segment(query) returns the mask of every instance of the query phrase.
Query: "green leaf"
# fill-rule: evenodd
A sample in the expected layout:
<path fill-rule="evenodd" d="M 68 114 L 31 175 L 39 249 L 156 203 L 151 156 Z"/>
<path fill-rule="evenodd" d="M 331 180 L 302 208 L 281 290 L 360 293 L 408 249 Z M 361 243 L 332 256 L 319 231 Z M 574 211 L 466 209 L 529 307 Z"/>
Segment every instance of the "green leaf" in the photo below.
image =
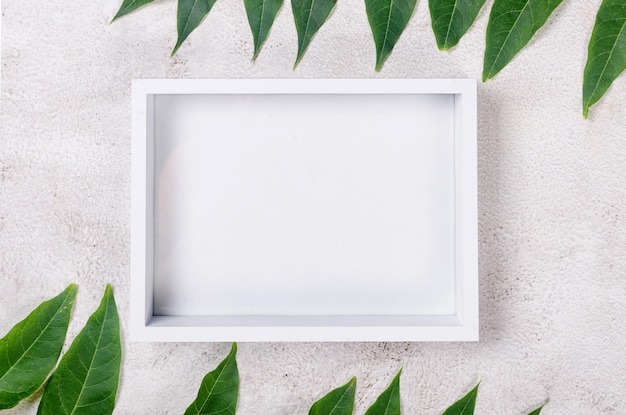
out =
<path fill-rule="evenodd" d="M 23 399 L 29 396 L 43 384 L 46 378 L 57 362 L 63 346 L 77 289 L 77 285 L 71 284 L 61 293 L 55 297 L 42 303 L 29 314 L 26 318 L 15 325 L 0 341 L 0 410 L 14 407 Z"/>
<path fill-rule="evenodd" d="M 120 330 L 119 319 L 111 286 L 107 285 L 101 302 L 97 310 L 92 314 L 83 328 L 62 358 L 57 369 L 52 376 L 45 389 L 38 410 L 38 415 L 105 415 L 113 413 L 119 380 L 121 357 Z"/>
<path fill-rule="evenodd" d="M 401 369 L 394 378 L 386 390 L 380 395 L 372 406 L 366 411 L 365 415 L 400 415 L 400 381 Z"/>
<path fill-rule="evenodd" d="M 172 57 L 191 33 L 191 32 L 197 28 L 208 14 L 217 0 L 178 0 L 177 21 L 177 25 L 178 37 L 177 42 L 171 54 Z"/>
<path fill-rule="evenodd" d="M 291 3 L 298 39 L 298 51 L 294 67 L 295 69 L 304 55 L 313 37 L 325 22 L 332 11 L 336 4 L 337 0 L 292 0 Z"/>
<path fill-rule="evenodd" d="M 442 415 L 473 415 L 479 384 L 478 384 L 468 393 L 462 398 L 447 409 Z"/>
<path fill-rule="evenodd" d="M 375 70 L 379 72 L 409 21 L 415 8 L 417 0 L 365 0 L 366 11 L 376 46 L 376 61 Z"/>
<path fill-rule="evenodd" d="M 356 377 L 352 377 L 348 383 L 338 388 L 333 390 L 313 404 L 309 412 L 309 415 L 350 415 L 353 413 L 356 385 Z"/>
<path fill-rule="evenodd" d="M 428 0 L 433 30 L 439 50 L 448 50 L 455 46 L 472 25 L 486 0 Z"/>
<path fill-rule="evenodd" d="M 218 414 L 221 415 L 235 415 L 238 397 L 239 377 L 236 360 L 237 344 L 233 343 L 230 353 L 226 357 L 216 368 L 205 376 L 202 382 L 195 401 L 188 407 L 184 415 Z"/>
<path fill-rule="evenodd" d="M 583 90 L 583 116 L 587 119 L 589 108 L 598 102 L 613 82 L 626 68 L 626 0 L 604 0 L 601 4 L 597 14 L 595 24 L 588 47 L 588 57 L 584 73 Z"/>
<path fill-rule="evenodd" d="M 542 410 L 544 405 L 542 405 L 542 406 L 536 409 L 527 415 L 539 415 L 541 411 Z"/>
<path fill-rule="evenodd" d="M 483 81 L 493 78 L 498 72 L 504 68 L 531 39 L 536 32 L 541 28 L 562 0 L 495 0 L 492 7 L 487 28 L 483 73 Z"/>
<path fill-rule="evenodd" d="M 115 16 L 110 22 L 112 23 L 123 16 L 128 14 L 138 9 L 147 4 L 155 0 L 124 0 L 120 8 Z"/>
<path fill-rule="evenodd" d="M 247 15 L 250 27 L 253 35 L 254 47 L 253 61 L 257 58 L 262 46 L 265 41 L 274 22 L 275 18 L 283 3 L 283 0 L 244 0 Z"/>

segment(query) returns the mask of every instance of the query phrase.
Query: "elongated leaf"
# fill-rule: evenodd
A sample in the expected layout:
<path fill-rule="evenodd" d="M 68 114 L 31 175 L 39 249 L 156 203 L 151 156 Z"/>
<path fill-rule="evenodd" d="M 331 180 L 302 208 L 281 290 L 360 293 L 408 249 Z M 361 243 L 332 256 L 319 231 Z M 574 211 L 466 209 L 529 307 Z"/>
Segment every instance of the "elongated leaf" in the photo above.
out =
<path fill-rule="evenodd" d="M 542 406 L 536 409 L 527 415 L 539 415 L 542 409 L 543 409 L 543 404 Z"/>
<path fill-rule="evenodd" d="M 252 60 L 254 61 L 258 55 L 263 45 L 274 22 L 275 18 L 283 3 L 283 0 L 244 0 L 247 15 L 250 27 L 253 35 L 254 45 L 254 52 Z"/>
<path fill-rule="evenodd" d="M 394 378 L 386 390 L 380 395 L 372 406 L 366 411 L 365 415 L 400 415 L 400 381 L 401 369 Z"/>
<path fill-rule="evenodd" d="M 309 415 L 351 415 L 353 412 L 356 387 L 356 377 L 352 377 L 345 385 L 333 390 L 313 404 L 309 412 Z"/>
<path fill-rule="evenodd" d="M 57 369 L 52 376 L 45 389 L 38 410 L 38 415 L 107 415 L 113 412 L 119 380 L 121 357 L 120 330 L 119 319 L 111 286 L 107 285 L 99 307 L 90 317 L 85 325 L 62 358 Z"/>
<path fill-rule="evenodd" d="M 381 70 L 383 65 L 409 21 L 415 8 L 417 0 L 365 0 L 366 11 L 376 46 L 376 56 L 377 54 L 375 69 L 377 72 Z"/>
<path fill-rule="evenodd" d="M 172 57 L 191 33 L 191 32 L 197 28 L 208 14 L 217 0 L 178 0 L 177 19 L 177 27 L 178 37 L 177 42 L 171 54 Z"/>
<path fill-rule="evenodd" d="M 603 96 L 613 82 L 626 68 L 626 0 L 604 0 L 601 4 L 597 14 L 595 24 L 588 47 L 588 56 L 584 73 L 583 90 L 583 116 L 587 119 L 589 108 L 593 105 Z"/>
<path fill-rule="evenodd" d="M 562 0 L 495 0 L 491 10 L 487 30 L 483 72 L 483 81 L 493 78 L 498 72 L 504 68 L 531 39 L 534 35 L 544 24 Z"/>
<path fill-rule="evenodd" d="M 239 377 L 236 359 L 237 346 L 234 342 L 229 353 L 226 357 L 216 368 L 205 376 L 202 382 L 197 396 L 194 402 L 186 410 L 185 415 L 217 414 L 222 415 L 235 415 L 238 397 Z"/>
<path fill-rule="evenodd" d="M 448 50 L 456 45 L 472 25 L 486 0 L 429 0 L 429 6 L 433 30 L 437 43 L 439 50 Z"/>
<path fill-rule="evenodd" d="M 43 384 L 46 378 L 57 362 L 63 346 L 77 289 L 76 285 L 71 284 L 57 296 L 42 303 L 29 314 L 26 318 L 15 325 L 0 341 L 0 410 L 14 407 L 23 399 L 29 396 Z"/>
<path fill-rule="evenodd" d="M 471 391 L 462 398 L 447 409 L 442 415 L 473 415 L 475 407 L 476 400 L 479 384 L 477 384 Z"/>
<path fill-rule="evenodd" d="M 150 3 L 155 0 L 124 0 L 120 8 L 115 16 L 112 20 L 111 23 L 115 21 L 123 16 L 132 12 L 140 8 L 145 5 Z"/>
<path fill-rule="evenodd" d="M 295 69 L 304 55 L 313 37 L 325 22 L 335 6 L 337 0 L 292 0 L 291 3 L 298 39 L 298 51 L 294 67 Z"/>

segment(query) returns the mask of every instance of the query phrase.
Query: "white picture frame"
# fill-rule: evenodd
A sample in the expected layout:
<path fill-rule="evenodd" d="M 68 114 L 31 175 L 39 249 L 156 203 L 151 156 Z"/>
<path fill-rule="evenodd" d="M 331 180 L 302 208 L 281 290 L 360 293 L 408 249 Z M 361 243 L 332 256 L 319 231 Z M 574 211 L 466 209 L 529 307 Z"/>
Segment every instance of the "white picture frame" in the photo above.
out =
<path fill-rule="evenodd" d="M 475 80 L 369 80 L 134 80 L 132 83 L 131 338 L 138 341 L 478 341 L 476 85 Z"/>

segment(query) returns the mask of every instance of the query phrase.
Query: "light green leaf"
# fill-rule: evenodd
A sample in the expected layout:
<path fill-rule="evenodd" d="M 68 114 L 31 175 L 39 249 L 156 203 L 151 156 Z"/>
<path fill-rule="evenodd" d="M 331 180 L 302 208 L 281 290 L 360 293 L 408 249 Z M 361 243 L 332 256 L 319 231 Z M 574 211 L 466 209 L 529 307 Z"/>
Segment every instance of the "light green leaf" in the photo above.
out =
<path fill-rule="evenodd" d="M 283 3 L 283 0 L 244 0 L 247 15 L 250 27 L 253 35 L 254 45 L 254 52 L 252 60 L 254 61 L 258 55 L 263 45 L 274 22 L 275 18 Z"/>
<path fill-rule="evenodd" d="M 43 384 L 46 378 L 57 362 L 63 346 L 77 289 L 76 285 L 72 284 L 57 296 L 42 303 L 29 314 L 26 318 L 15 325 L 0 341 L 0 410 L 14 407 L 23 399 L 29 396 Z"/>
<path fill-rule="evenodd" d="M 447 409 L 442 415 L 473 415 L 475 407 L 476 400 L 479 384 L 477 384 L 471 391 L 462 398 Z"/>
<path fill-rule="evenodd" d="M 455 46 L 472 25 L 486 0 L 428 0 L 433 30 L 439 50 L 448 50 Z"/>
<path fill-rule="evenodd" d="M 138 9 L 147 4 L 155 0 L 124 0 L 120 8 L 115 16 L 110 22 L 112 23 L 123 16 L 128 14 Z"/>
<path fill-rule="evenodd" d="M 604 0 L 601 4 L 597 14 L 595 24 L 588 47 L 588 56 L 584 73 L 583 90 L 583 116 L 587 119 L 589 108 L 598 102 L 613 82 L 626 68 L 626 0 Z"/>
<path fill-rule="evenodd" d="M 179 48 L 191 33 L 194 30 L 199 26 L 210 11 L 217 0 L 178 0 L 177 19 L 177 26 L 178 38 L 175 46 L 171 53 L 171 57 L 176 53 Z"/>
<path fill-rule="evenodd" d="M 542 410 L 544 405 L 542 405 L 542 406 L 536 409 L 527 415 L 539 415 L 541 411 Z"/>
<path fill-rule="evenodd" d="M 400 381 L 401 369 L 394 378 L 386 390 L 380 395 L 372 406 L 366 411 L 365 415 L 400 415 Z"/>
<path fill-rule="evenodd" d="M 313 404 L 309 412 L 309 415 L 350 415 L 353 413 L 356 385 L 356 377 L 352 377 L 348 383 L 338 388 L 333 390 Z"/>
<path fill-rule="evenodd" d="M 337 0 L 292 0 L 291 3 L 298 39 L 298 51 L 294 67 L 295 69 L 304 55 L 313 37 L 325 22 L 329 16 L 336 4 Z"/>
<path fill-rule="evenodd" d="M 120 330 L 119 319 L 111 286 L 107 285 L 99 307 L 90 317 L 61 360 L 58 367 L 50 379 L 44 391 L 38 410 L 38 415 L 107 415 L 113 412 L 119 380 L 121 357 Z"/>
<path fill-rule="evenodd" d="M 409 21 L 415 8 L 417 0 L 365 0 L 366 11 L 376 46 L 376 60 L 375 71 L 380 71 L 385 61 L 390 54 Z"/>
<path fill-rule="evenodd" d="M 233 343 L 230 353 L 226 357 L 216 368 L 205 376 L 202 382 L 197 396 L 195 400 L 187 409 L 184 415 L 218 414 L 221 415 L 235 415 L 238 397 L 239 377 L 236 360 L 237 344 Z"/>
<path fill-rule="evenodd" d="M 504 68 L 531 39 L 534 35 L 544 24 L 562 0 L 495 0 L 492 7 L 487 28 L 483 73 L 483 81 L 493 78 L 498 72 Z"/>

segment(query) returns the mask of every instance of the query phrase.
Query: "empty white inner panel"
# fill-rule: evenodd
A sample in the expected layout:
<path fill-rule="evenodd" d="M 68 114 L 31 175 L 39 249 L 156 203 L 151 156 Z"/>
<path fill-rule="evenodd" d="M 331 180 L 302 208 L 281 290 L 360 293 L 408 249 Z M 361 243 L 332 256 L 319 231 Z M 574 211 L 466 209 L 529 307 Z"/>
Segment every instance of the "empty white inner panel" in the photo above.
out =
<path fill-rule="evenodd" d="M 453 95 L 305 95 L 155 95 L 155 238 L 154 315 L 424 315 L 455 314 L 454 195 L 454 102 Z"/>

